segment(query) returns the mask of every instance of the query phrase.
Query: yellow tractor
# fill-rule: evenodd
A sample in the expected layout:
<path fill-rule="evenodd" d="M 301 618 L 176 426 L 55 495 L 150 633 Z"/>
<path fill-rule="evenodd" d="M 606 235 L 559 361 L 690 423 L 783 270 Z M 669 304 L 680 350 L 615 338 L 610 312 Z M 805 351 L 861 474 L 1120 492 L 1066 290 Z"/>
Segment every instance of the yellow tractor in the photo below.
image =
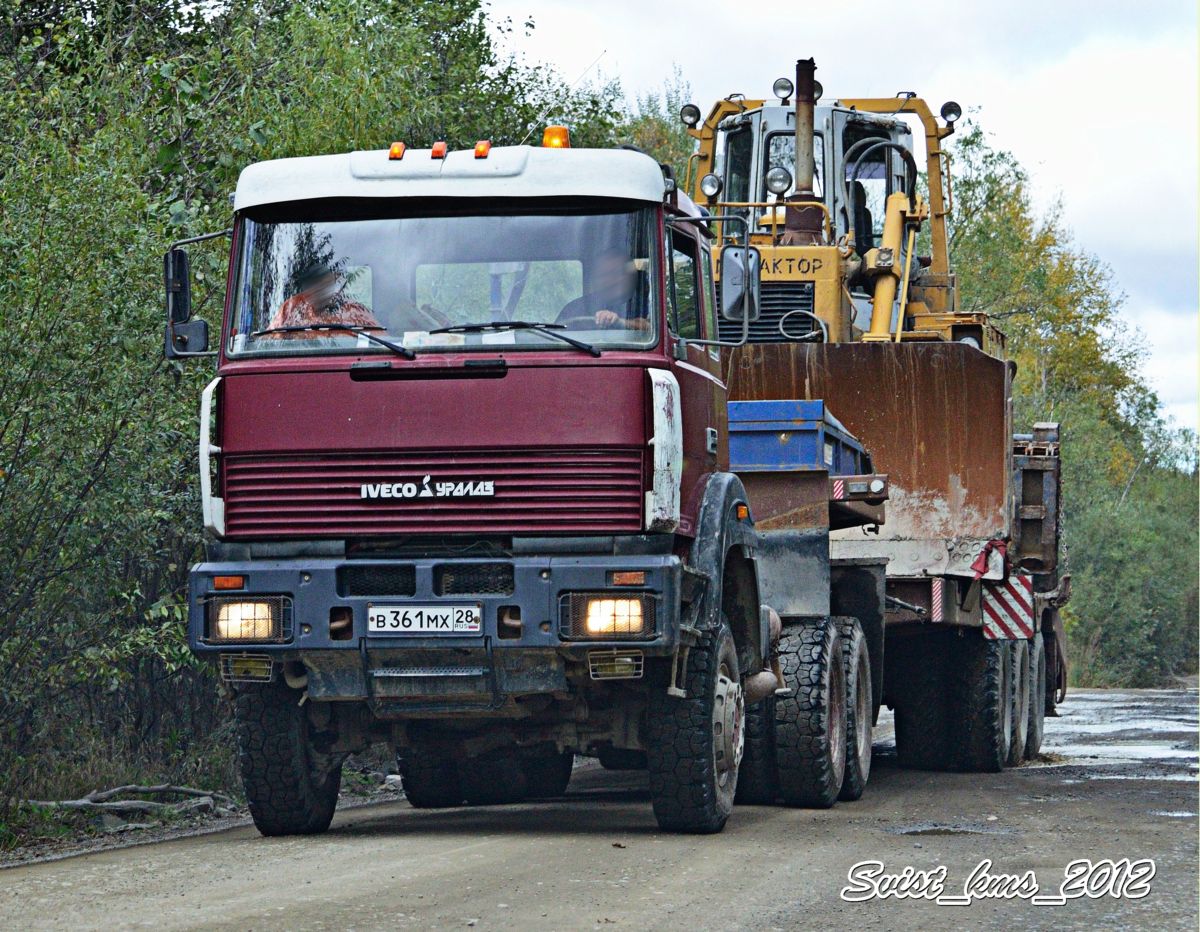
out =
<path fill-rule="evenodd" d="M 757 529 L 770 542 L 759 556 L 764 602 L 780 607 L 785 623 L 802 624 L 822 615 L 856 615 L 856 607 L 783 597 L 810 549 L 829 544 L 835 574 L 886 562 L 885 663 L 874 674 L 876 715 L 881 702 L 895 709 L 898 753 L 908 765 L 936 769 L 995 770 L 1038 753 L 1043 719 L 1063 697 L 1065 666 L 1059 608 L 1069 595 L 1069 578 L 1058 572 L 1059 468 L 1058 424 L 1038 423 L 1030 433 L 1013 433 L 1011 391 L 1015 366 L 1004 359 L 1004 335 L 981 313 L 961 310 L 949 251 L 948 220 L 952 204 L 948 153 L 942 148 L 962 110 L 956 103 L 942 105 L 939 119 L 924 100 L 909 92 L 890 98 L 838 98 L 825 103 L 812 60 L 800 60 L 794 77 L 775 81 L 773 101 L 732 94 L 714 104 L 705 118 L 695 104 L 684 105 L 679 115 L 697 142 L 683 184 L 708 211 L 716 261 L 725 249 L 744 250 L 758 281 L 757 293 L 719 316 L 724 366 L 730 402 L 821 399 L 868 450 L 890 484 L 886 523 L 868 529 L 832 527 L 826 542 L 798 532 L 812 503 L 780 474 L 761 490 L 750 489 Z"/>

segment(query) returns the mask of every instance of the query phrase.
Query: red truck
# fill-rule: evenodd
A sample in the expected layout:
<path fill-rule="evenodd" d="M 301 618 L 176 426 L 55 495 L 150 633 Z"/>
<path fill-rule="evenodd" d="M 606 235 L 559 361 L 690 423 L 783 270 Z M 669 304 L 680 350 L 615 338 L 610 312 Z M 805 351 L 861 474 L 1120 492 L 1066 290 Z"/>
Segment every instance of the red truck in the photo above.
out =
<path fill-rule="evenodd" d="M 241 771 L 254 822 L 264 834 L 312 833 L 329 826 L 345 757 L 378 742 L 396 748 L 406 796 L 418 808 L 504 802 L 563 793 L 576 755 L 595 755 L 606 768 L 647 768 L 655 816 L 664 830 L 720 831 L 736 798 L 822 806 L 861 795 L 869 771 L 871 726 L 880 701 L 870 671 L 882 648 L 883 562 L 828 560 L 829 530 L 881 522 L 888 478 L 873 472 L 869 454 L 817 400 L 728 404 L 720 347 L 743 345 L 759 294 L 755 249 L 722 249 L 720 313 L 742 321 L 742 336 L 719 340 L 710 218 L 676 187 L 669 171 L 638 150 L 574 150 L 564 130 L 550 129 L 541 147 L 407 148 L 271 161 L 246 167 L 236 189 L 226 304 L 216 351 L 208 352 L 208 325 L 191 314 L 186 240 L 165 255 L 168 357 L 216 355 L 217 373 L 202 395 L 199 460 L 207 558 L 191 570 L 188 638 L 195 653 L 214 662 L 234 701 Z M 806 526 L 820 544 L 793 582 L 816 614 L 782 619 L 760 600 L 755 508 L 741 476 L 804 488 Z M 863 619 L 833 613 L 837 603 L 858 605 Z"/>

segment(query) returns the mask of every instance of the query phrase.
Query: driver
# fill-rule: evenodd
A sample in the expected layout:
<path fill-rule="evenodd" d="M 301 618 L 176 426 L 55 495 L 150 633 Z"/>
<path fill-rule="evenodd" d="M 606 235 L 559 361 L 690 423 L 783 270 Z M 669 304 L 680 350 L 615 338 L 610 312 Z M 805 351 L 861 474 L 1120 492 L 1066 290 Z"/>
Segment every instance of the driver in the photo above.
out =
<path fill-rule="evenodd" d="M 572 320 L 590 318 L 598 328 L 622 327 L 633 330 L 650 330 L 649 317 L 637 316 L 633 301 L 637 288 L 637 271 L 634 263 L 625 252 L 610 250 L 598 256 L 592 270 L 591 280 L 592 290 L 569 302 L 558 315 L 557 322 L 566 323 Z"/>
<path fill-rule="evenodd" d="M 284 301 L 265 329 L 270 330 L 281 328 L 315 326 L 334 323 L 370 329 L 386 330 L 366 306 L 347 297 L 344 293 L 346 285 L 345 277 L 334 268 L 319 260 L 305 265 L 293 276 L 298 292 Z M 307 338 L 324 336 L 321 331 L 308 333 L 278 334 L 282 336 Z"/>

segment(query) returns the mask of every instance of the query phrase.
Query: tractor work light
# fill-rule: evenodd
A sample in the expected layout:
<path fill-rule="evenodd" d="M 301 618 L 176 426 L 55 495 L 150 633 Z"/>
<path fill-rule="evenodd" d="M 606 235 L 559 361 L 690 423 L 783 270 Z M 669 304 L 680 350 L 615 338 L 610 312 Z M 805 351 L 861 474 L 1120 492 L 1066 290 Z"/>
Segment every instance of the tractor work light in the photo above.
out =
<path fill-rule="evenodd" d="M 772 90 L 773 94 L 782 101 L 786 103 L 792 94 L 794 89 L 793 81 L 786 77 L 780 77 L 773 82 Z"/>
<path fill-rule="evenodd" d="M 681 121 L 688 127 L 695 127 L 700 122 L 701 116 L 701 112 L 698 106 L 691 103 L 682 106 L 679 113 Z"/>
<path fill-rule="evenodd" d="M 474 149 L 474 159 L 486 159 L 490 153 L 491 143 L 489 140 L 481 140 L 476 142 Z"/>
<path fill-rule="evenodd" d="M 723 186 L 721 178 L 717 175 L 713 173 L 708 173 L 701 178 L 700 185 L 700 189 L 705 196 L 711 199 L 719 195 Z"/>
<path fill-rule="evenodd" d="M 564 638 L 571 640 L 644 640 L 654 636 L 655 628 L 656 603 L 654 594 L 614 591 L 599 591 L 565 593 L 560 598 L 560 631 Z"/>
<path fill-rule="evenodd" d="M 953 101 L 948 101 L 942 105 L 940 112 L 941 117 L 946 123 L 951 125 L 961 117 L 962 113 L 960 105 Z"/>
<path fill-rule="evenodd" d="M 388 159 L 398 161 L 403 159 L 406 149 L 406 143 L 397 141 L 392 143 L 388 152 Z"/>
<path fill-rule="evenodd" d="M 550 125 L 544 129 L 542 141 L 542 146 L 546 148 L 568 148 L 571 146 L 569 133 L 567 126 L 557 125 Z"/>
<path fill-rule="evenodd" d="M 240 597 L 216 597 L 207 602 L 207 640 L 212 643 L 280 642 L 286 640 L 289 633 L 290 599 L 280 596 L 262 596 L 251 598 Z"/>
<path fill-rule="evenodd" d="M 769 170 L 766 175 L 766 186 L 769 192 L 778 196 L 786 193 L 792 187 L 792 177 L 786 168 L 778 166 Z"/>
<path fill-rule="evenodd" d="M 823 94 L 823 87 L 819 81 L 813 80 L 813 101 L 819 101 Z"/>

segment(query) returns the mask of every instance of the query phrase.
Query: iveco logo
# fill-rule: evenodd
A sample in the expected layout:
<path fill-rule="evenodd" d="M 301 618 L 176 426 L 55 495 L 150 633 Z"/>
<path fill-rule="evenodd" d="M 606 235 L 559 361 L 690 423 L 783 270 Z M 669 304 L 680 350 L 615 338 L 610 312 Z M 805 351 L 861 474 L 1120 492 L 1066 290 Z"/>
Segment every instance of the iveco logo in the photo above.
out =
<path fill-rule="evenodd" d="M 431 483 L 431 476 L 427 475 L 419 482 L 405 482 L 370 484 L 361 484 L 360 497 L 364 499 L 402 499 L 491 497 L 495 495 L 494 480 L 437 481 Z"/>

